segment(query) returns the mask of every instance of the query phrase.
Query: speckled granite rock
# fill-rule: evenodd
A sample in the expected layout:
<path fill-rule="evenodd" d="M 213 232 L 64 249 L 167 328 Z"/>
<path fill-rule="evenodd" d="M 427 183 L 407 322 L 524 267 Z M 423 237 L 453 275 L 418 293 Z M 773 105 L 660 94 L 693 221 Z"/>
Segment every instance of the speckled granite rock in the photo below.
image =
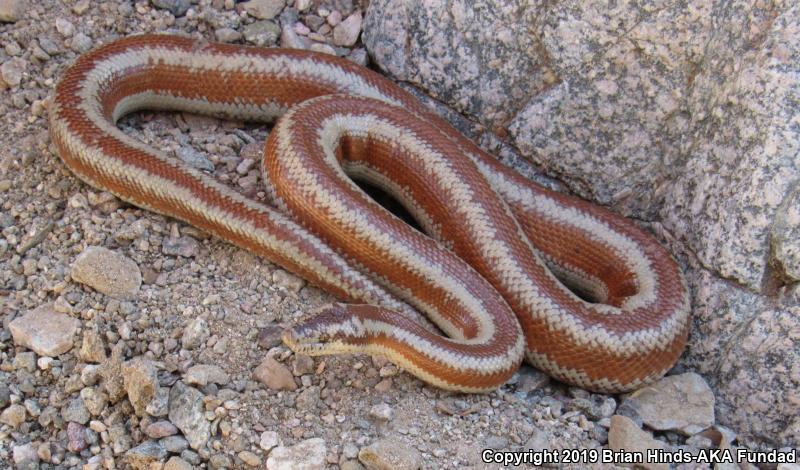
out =
<path fill-rule="evenodd" d="M 800 90 L 800 43 L 800 7 L 796 3 L 754 4 L 745 1 L 656 5 L 568 1 L 544 5 L 516 6 L 509 16 L 504 2 L 484 0 L 469 2 L 449 2 L 447 6 L 416 0 L 397 2 L 373 0 L 367 11 L 363 38 L 374 62 L 389 75 L 416 86 L 502 136 L 542 170 L 582 197 L 610 206 L 615 211 L 644 220 L 677 256 L 692 262 L 687 274 L 701 290 L 695 296 L 697 327 L 691 334 L 687 362 L 702 372 L 717 393 L 717 413 L 721 423 L 746 428 L 742 440 L 772 438 L 800 442 L 795 405 L 773 398 L 776 388 L 796 394 L 800 383 L 796 376 L 800 339 L 791 335 L 798 315 L 790 313 L 800 302 L 777 302 L 776 289 L 797 284 L 800 273 L 800 138 L 797 97 Z M 780 342 L 781 350 L 751 348 L 756 340 Z"/>

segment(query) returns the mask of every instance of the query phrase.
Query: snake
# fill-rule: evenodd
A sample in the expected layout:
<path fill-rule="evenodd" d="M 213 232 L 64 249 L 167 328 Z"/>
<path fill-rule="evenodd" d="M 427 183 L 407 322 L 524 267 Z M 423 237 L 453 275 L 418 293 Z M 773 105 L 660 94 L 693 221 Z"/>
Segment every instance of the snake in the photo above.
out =
<path fill-rule="evenodd" d="M 117 39 L 81 55 L 63 72 L 49 106 L 50 137 L 62 161 L 78 178 L 133 205 L 180 220 L 277 264 L 331 294 L 338 301 L 316 308 L 283 332 L 282 340 L 294 353 L 312 355 L 360 353 L 382 356 L 423 381 L 443 389 L 472 393 L 489 392 L 510 381 L 524 360 L 559 381 L 595 392 L 618 393 L 637 389 L 660 378 L 672 368 L 686 346 L 690 321 L 688 285 L 675 259 L 645 229 L 606 208 L 535 183 L 486 152 L 406 90 L 385 76 L 341 57 L 310 51 L 227 44 L 176 35 L 144 34 Z M 241 121 L 272 124 L 260 168 L 266 189 L 261 200 L 243 194 L 204 172 L 123 132 L 116 124 L 121 117 L 139 110 L 188 112 Z M 357 183 L 372 185 L 387 193 L 409 212 L 417 226 L 411 226 L 365 193 Z"/>

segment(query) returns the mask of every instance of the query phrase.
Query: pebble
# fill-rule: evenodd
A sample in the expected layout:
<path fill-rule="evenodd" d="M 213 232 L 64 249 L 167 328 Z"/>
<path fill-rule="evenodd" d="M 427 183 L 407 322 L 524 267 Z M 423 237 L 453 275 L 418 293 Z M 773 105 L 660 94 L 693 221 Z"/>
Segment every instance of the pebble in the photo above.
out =
<path fill-rule="evenodd" d="M 269 350 L 282 344 L 281 336 L 284 329 L 277 325 L 269 325 L 259 329 L 256 340 L 259 347 L 265 350 Z"/>
<path fill-rule="evenodd" d="M 291 292 L 298 293 L 306 284 L 303 279 L 282 269 L 276 269 L 272 274 L 272 280 L 278 287 L 282 287 Z"/>
<path fill-rule="evenodd" d="M 100 416 L 107 406 L 108 400 L 108 395 L 103 391 L 99 391 L 93 387 L 87 387 L 81 390 L 80 395 L 87 409 L 92 416 Z"/>
<path fill-rule="evenodd" d="M 19 85 L 27 68 L 27 63 L 24 59 L 18 58 L 13 58 L 4 62 L 0 67 L 0 76 L 7 87 L 15 87 Z"/>
<path fill-rule="evenodd" d="M 161 461 L 167 457 L 167 451 L 158 442 L 152 441 L 145 441 L 145 442 L 125 452 L 125 459 L 128 464 L 135 469 L 140 470 L 144 470 L 151 468 L 151 464 Z"/>
<path fill-rule="evenodd" d="M 31 373 L 35 371 L 37 366 L 36 361 L 35 352 L 21 352 L 16 355 L 13 361 L 13 365 L 15 369 L 20 370 L 26 370 Z"/>
<path fill-rule="evenodd" d="M 214 164 L 211 162 L 205 154 L 191 147 L 179 147 L 176 152 L 176 154 L 181 160 L 190 166 L 205 171 L 213 172 L 215 168 Z"/>
<path fill-rule="evenodd" d="M 85 284 L 102 293 L 118 299 L 132 299 L 138 294 L 142 281 L 141 273 L 137 264 L 132 260 L 123 255 L 99 246 L 89 246 L 76 258 L 71 267 L 71 276 L 74 281 Z"/>
<path fill-rule="evenodd" d="M 10 390 L 7 384 L 3 383 L 0 383 L 0 409 L 5 408 L 9 404 L 10 400 Z"/>
<path fill-rule="evenodd" d="M 679 432 L 686 436 L 691 436 L 711 426 L 714 422 L 714 396 L 712 390 L 701 376 L 695 373 L 686 373 L 678 375 L 667 376 L 652 384 L 636 391 L 625 398 L 623 403 L 625 407 L 634 410 L 637 414 L 648 427 L 655 430 L 670 430 Z"/>
<path fill-rule="evenodd" d="M 67 449 L 71 452 L 78 453 L 87 448 L 88 444 L 86 440 L 86 428 L 82 425 L 75 422 L 69 422 L 67 425 L 67 434 L 68 438 Z"/>
<path fill-rule="evenodd" d="M 189 442 L 181 435 L 171 435 L 163 438 L 159 441 L 164 448 L 169 452 L 174 454 L 178 454 L 189 448 Z"/>
<path fill-rule="evenodd" d="M 188 462 L 184 460 L 179 457 L 173 456 L 167 461 L 162 470 L 192 470 L 192 465 Z"/>
<path fill-rule="evenodd" d="M 338 46 L 349 47 L 354 45 L 358 38 L 361 31 L 362 21 L 363 20 L 361 12 L 355 12 L 340 23 L 337 24 L 333 31 L 333 43 Z"/>
<path fill-rule="evenodd" d="M 19 404 L 12 404 L 0 413 L 0 423 L 8 425 L 15 429 L 25 421 L 27 412 L 24 406 Z"/>
<path fill-rule="evenodd" d="M 486 439 L 484 444 L 484 448 L 487 448 L 496 450 L 500 450 L 505 449 L 508 445 L 508 439 L 504 437 L 498 436 L 491 436 Z"/>
<path fill-rule="evenodd" d="M 247 465 L 251 467 L 258 467 L 262 465 L 262 461 L 260 457 L 254 453 L 246 450 L 238 453 L 237 456 Z"/>
<path fill-rule="evenodd" d="M 320 438 L 310 438 L 290 447 L 280 446 L 273 449 L 269 454 L 266 467 L 269 470 L 293 470 L 297 469 L 310 470 L 321 470 L 325 468 L 326 464 L 326 458 L 327 449 L 326 442 Z"/>
<path fill-rule="evenodd" d="M 63 18 L 56 18 L 55 25 L 56 29 L 61 35 L 65 37 L 69 37 L 73 35 L 75 30 L 75 26 L 67 20 Z"/>
<path fill-rule="evenodd" d="M 374 405 L 370 410 L 369 414 L 371 417 L 380 421 L 389 422 L 394 416 L 394 411 L 390 405 L 383 403 L 379 403 L 381 404 Z"/>
<path fill-rule="evenodd" d="M 611 424 L 608 436 L 608 444 L 609 448 L 615 451 L 640 452 L 646 455 L 647 449 L 665 449 L 667 445 L 654 439 L 651 434 L 639 428 L 630 418 L 619 415 L 615 415 L 611 417 Z M 669 470 L 669 465 L 665 463 L 650 463 L 636 464 L 649 470 Z"/>
<path fill-rule="evenodd" d="M 220 28 L 215 30 L 215 37 L 217 41 L 221 42 L 230 43 L 238 41 L 242 38 L 242 34 L 238 31 L 234 29 L 228 28 Z"/>
<path fill-rule="evenodd" d="M 103 363 L 107 358 L 104 341 L 98 331 L 92 329 L 84 330 L 81 348 L 79 353 L 81 360 L 91 363 Z"/>
<path fill-rule="evenodd" d="M 195 365 L 188 369 L 184 377 L 184 382 L 191 385 L 200 385 L 198 386 L 203 387 L 210 383 L 214 383 L 220 385 L 227 385 L 230 381 L 228 374 L 223 371 L 219 366 L 211 365 Z"/>
<path fill-rule="evenodd" d="M 241 7 L 250 15 L 258 19 L 266 20 L 270 20 L 276 17 L 282 11 L 285 6 L 285 0 L 251 0 L 241 4 Z"/>
<path fill-rule="evenodd" d="M 168 10 L 176 17 L 180 17 L 186 14 L 189 9 L 191 5 L 191 0 L 151 0 L 151 2 L 155 7 Z"/>
<path fill-rule="evenodd" d="M 185 327 L 181 339 L 182 347 L 188 350 L 194 349 L 204 342 L 210 335 L 208 324 L 203 318 L 195 318 Z"/>
<path fill-rule="evenodd" d="M 180 256 L 185 258 L 194 257 L 199 250 L 199 242 L 194 238 L 187 236 L 180 236 L 182 237 L 171 238 L 173 237 L 167 238 L 162 241 L 162 253 L 171 256 Z"/>
<path fill-rule="evenodd" d="M 399 441 L 391 439 L 381 439 L 368 446 L 361 449 L 358 455 L 358 460 L 368 469 L 416 470 L 422 467 L 422 457 L 416 449 Z"/>
<path fill-rule="evenodd" d="M 177 434 L 178 430 L 176 426 L 170 422 L 163 420 L 159 420 L 148 425 L 145 429 L 145 434 L 149 437 L 153 439 L 159 439 L 164 437 L 171 436 Z"/>
<path fill-rule="evenodd" d="M 218 469 L 229 468 L 233 465 L 232 461 L 229 456 L 222 453 L 218 453 L 211 456 L 209 460 L 209 467 L 212 469 Z"/>
<path fill-rule="evenodd" d="M 253 373 L 253 378 L 262 383 L 272 390 L 297 390 L 297 385 L 292 374 L 287 367 L 282 364 L 271 357 L 265 357 Z"/>
<path fill-rule="evenodd" d="M 90 413 L 86 407 L 82 398 L 78 397 L 71 400 L 62 408 L 61 415 L 63 420 L 67 422 L 75 422 L 83 425 L 88 423 L 91 417 Z"/>
<path fill-rule="evenodd" d="M 23 0 L 0 0 L 0 22 L 14 23 L 24 16 L 25 8 L 27 3 Z"/>
<path fill-rule="evenodd" d="M 92 39 L 83 33 L 79 32 L 73 36 L 70 44 L 70 48 L 74 51 L 80 54 L 87 52 L 92 48 L 93 44 Z"/>
<path fill-rule="evenodd" d="M 260 440 L 259 447 L 265 451 L 269 451 L 280 444 L 279 434 L 275 431 L 265 431 L 260 435 Z"/>
<path fill-rule="evenodd" d="M 99 373 L 103 382 L 103 386 L 109 396 L 109 400 L 113 403 L 115 403 L 125 396 L 126 392 L 122 372 L 122 365 L 123 367 L 122 357 L 124 346 L 122 343 L 118 343 L 112 350 L 111 356 L 100 366 Z"/>
<path fill-rule="evenodd" d="M 19 470 L 24 469 L 39 469 L 39 458 L 37 450 L 33 443 L 28 443 L 21 445 L 16 445 L 12 447 L 13 460 L 15 464 L 15 468 Z"/>
<path fill-rule="evenodd" d="M 300 376 L 314 372 L 314 363 L 313 358 L 307 355 L 303 354 L 296 354 L 293 361 L 292 366 L 292 371 L 294 376 Z"/>
<path fill-rule="evenodd" d="M 31 349 L 41 356 L 54 357 L 67 352 L 73 347 L 73 339 L 81 322 L 70 316 L 54 311 L 52 303 L 42 305 L 11 321 L 8 326 L 15 344 Z"/>
<path fill-rule="evenodd" d="M 245 39 L 248 42 L 258 46 L 262 46 L 273 45 L 277 43 L 278 39 L 281 35 L 281 28 L 277 24 L 270 20 L 260 20 L 244 27 L 242 32 Z"/>
<path fill-rule="evenodd" d="M 145 359 L 137 358 L 124 363 L 122 367 L 122 373 L 124 386 L 130 402 L 138 416 L 144 416 L 148 405 L 155 397 L 159 387 L 157 371 L 153 362 Z"/>
<path fill-rule="evenodd" d="M 169 420 L 180 429 L 193 449 L 200 449 L 204 447 L 210 436 L 210 422 L 206 419 L 203 395 L 200 391 L 179 381 L 171 389 L 169 397 Z"/>

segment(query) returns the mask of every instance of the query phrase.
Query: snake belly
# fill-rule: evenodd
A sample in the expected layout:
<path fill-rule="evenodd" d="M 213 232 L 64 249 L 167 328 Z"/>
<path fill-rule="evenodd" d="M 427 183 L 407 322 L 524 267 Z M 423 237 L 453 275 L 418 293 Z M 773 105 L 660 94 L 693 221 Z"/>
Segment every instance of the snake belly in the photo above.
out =
<path fill-rule="evenodd" d="M 523 357 L 556 379 L 591 390 L 611 393 L 632 390 L 661 377 L 674 365 L 686 345 L 690 310 L 687 286 L 676 263 L 656 240 L 631 222 L 597 205 L 541 187 L 498 162 L 387 78 L 343 59 L 309 51 L 247 47 L 165 35 L 142 35 L 120 39 L 81 56 L 62 76 L 50 107 L 50 134 L 63 161 L 79 178 L 134 205 L 179 219 L 276 263 L 347 302 L 321 307 L 313 317 L 287 331 L 283 339 L 293 351 L 316 355 L 355 351 L 384 355 L 414 375 L 440 388 L 481 393 L 501 386 L 516 370 Z M 183 111 L 248 121 L 277 122 L 269 138 L 262 166 L 271 205 L 250 199 L 205 174 L 124 134 L 114 125 L 121 116 L 140 109 Z M 418 233 L 369 200 L 349 177 L 369 181 L 390 193 L 412 213 L 428 236 Z M 414 320 L 421 311 L 439 328 L 439 332 Z"/>

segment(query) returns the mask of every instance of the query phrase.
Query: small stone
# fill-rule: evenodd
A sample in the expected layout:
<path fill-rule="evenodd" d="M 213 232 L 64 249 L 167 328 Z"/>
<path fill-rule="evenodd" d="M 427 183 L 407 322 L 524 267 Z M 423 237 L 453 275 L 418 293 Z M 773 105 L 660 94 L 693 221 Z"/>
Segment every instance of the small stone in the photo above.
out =
<path fill-rule="evenodd" d="M 141 273 L 137 264 L 130 259 L 116 252 L 97 246 L 90 246 L 81 253 L 72 264 L 71 276 L 73 280 L 87 285 L 102 293 L 114 298 L 125 299 L 134 298 L 139 291 L 142 282 Z"/>
<path fill-rule="evenodd" d="M 207 322 L 201 318 L 194 318 L 185 328 L 181 340 L 182 347 L 188 350 L 196 348 L 206 340 L 210 334 Z"/>
<path fill-rule="evenodd" d="M 112 350 L 112 355 L 100 366 L 99 373 L 103 380 L 102 384 L 108 395 L 111 403 L 115 403 L 124 397 L 126 393 L 122 371 L 123 364 L 122 357 L 125 345 L 119 342 Z"/>
<path fill-rule="evenodd" d="M 163 470 L 192 470 L 192 465 L 188 462 L 184 460 L 179 457 L 173 456 L 168 460 L 164 466 Z"/>
<path fill-rule="evenodd" d="M 336 26 L 333 31 L 333 43 L 338 46 L 348 47 L 353 46 L 356 42 L 360 33 L 362 25 L 362 15 L 360 11 L 357 11 Z"/>
<path fill-rule="evenodd" d="M 54 357 L 64 353 L 72 349 L 74 336 L 81 322 L 70 316 L 54 311 L 52 302 L 41 306 L 10 322 L 9 327 L 15 344 L 29 348 L 41 356 Z"/>
<path fill-rule="evenodd" d="M 70 44 L 70 48 L 74 51 L 81 54 L 87 52 L 92 48 L 93 44 L 92 39 L 83 33 L 79 32 L 73 36 Z"/>
<path fill-rule="evenodd" d="M 178 454 L 189 448 L 189 442 L 181 435 L 173 435 L 162 438 L 159 442 L 166 450 L 171 453 Z"/>
<path fill-rule="evenodd" d="M 86 430 L 84 426 L 75 422 L 69 422 L 67 425 L 67 432 L 68 440 L 67 447 L 70 452 L 78 453 L 87 448 L 88 444 L 86 440 Z"/>
<path fill-rule="evenodd" d="M 167 456 L 167 451 L 158 442 L 152 441 L 147 441 L 125 452 L 125 459 L 128 464 L 135 469 L 140 470 L 146 470 L 150 468 L 152 463 L 163 461 Z"/>
<path fill-rule="evenodd" d="M 242 34 L 238 31 L 234 29 L 230 28 L 219 28 L 215 30 L 215 38 L 220 42 L 230 43 L 238 41 L 242 38 Z"/>
<path fill-rule="evenodd" d="M 237 456 L 247 465 L 251 467 L 259 467 L 262 463 L 261 459 L 254 453 L 246 450 L 238 453 Z"/>
<path fill-rule="evenodd" d="M 5 408 L 9 404 L 10 400 L 10 390 L 6 384 L 0 382 L 0 409 Z"/>
<path fill-rule="evenodd" d="M 281 28 L 275 22 L 268 20 L 260 20 L 244 27 L 243 31 L 243 35 L 246 41 L 259 46 L 272 45 L 276 44 L 281 34 Z"/>
<path fill-rule="evenodd" d="M 211 365 L 196 365 L 189 368 L 184 376 L 184 381 L 188 384 L 203 387 L 210 383 L 214 383 L 220 385 L 227 385 L 230 381 L 228 374 L 223 371 L 219 366 Z"/>
<path fill-rule="evenodd" d="M 414 448 L 395 440 L 387 439 L 383 439 L 361 449 L 358 455 L 358 460 L 369 469 L 417 470 L 422 467 L 422 458 L 419 452 Z"/>
<path fill-rule="evenodd" d="M 158 439 L 169 436 L 177 434 L 178 430 L 177 427 L 170 422 L 165 420 L 161 420 L 152 423 L 148 425 L 145 429 L 145 434 L 149 437 L 153 439 Z"/>
<path fill-rule="evenodd" d="M 392 408 L 388 404 L 382 403 L 376 405 L 371 408 L 369 413 L 371 417 L 378 420 L 387 422 L 391 420 L 394 416 L 394 412 Z"/>
<path fill-rule="evenodd" d="M 189 9 L 191 5 L 191 0 L 151 0 L 151 2 L 155 7 L 168 10 L 176 17 L 184 16 Z"/>
<path fill-rule="evenodd" d="M 320 470 L 325 469 L 327 448 L 324 440 L 320 438 L 313 438 L 301 442 L 293 446 L 289 447 L 280 446 L 273 449 L 269 454 L 267 461 L 267 470 L 293 470 L 297 469 L 310 470 Z"/>
<path fill-rule="evenodd" d="M 668 376 L 627 396 L 623 403 L 627 407 L 633 409 L 648 427 L 655 430 L 670 430 L 679 432 L 686 436 L 691 436 L 711 426 L 715 421 L 714 408 L 714 396 L 712 390 L 701 376 L 695 373 L 686 373 L 678 375 Z"/>
<path fill-rule="evenodd" d="M 171 256 L 179 256 L 187 258 L 196 256 L 196 255 L 199 250 L 199 242 L 194 238 L 187 236 L 182 236 L 175 238 L 167 238 L 162 241 L 162 253 Z"/>
<path fill-rule="evenodd" d="M 93 387 L 87 387 L 81 390 L 80 395 L 87 409 L 92 416 L 98 416 L 106 409 L 108 402 L 108 394 L 102 391 L 99 391 Z"/>
<path fill-rule="evenodd" d="M 36 370 L 36 360 L 34 352 L 21 352 L 16 355 L 13 361 L 14 368 L 18 370 L 25 370 L 32 373 Z"/>
<path fill-rule="evenodd" d="M 87 11 L 88 11 L 91 5 L 90 0 L 79 0 L 74 6 L 73 4 L 72 11 L 79 16 L 82 15 Z"/>
<path fill-rule="evenodd" d="M 157 371 L 152 361 L 141 359 L 133 359 L 123 364 L 122 369 L 122 373 L 125 390 L 137 416 L 144 416 L 148 405 L 155 397 L 159 387 Z"/>
<path fill-rule="evenodd" d="M 295 376 L 300 376 L 314 372 L 314 365 L 313 358 L 307 355 L 301 354 L 297 354 L 294 358 L 292 370 Z"/>
<path fill-rule="evenodd" d="M 68 422 L 72 421 L 83 425 L 89 422 L 91 416 L 82 398 L 78 397 L 71 400 L 66 404 L 62 410 L 61 414 L 64 421 Z"/>
<path fill-rule="evenodd" d="M 169 420 L 181 430 L 193 449 L 200 449 L 204 447 L 210 436 L 210 423 L 206 418 L 203 400 L 203 394 L 194 388 L 190 387 L 179 381 L 171 388 L 169 399 Z"/>
<path fill-rule="evenodd" d="M 484 448 L 487 448 L 496 450 L 500 450 L 505 449 L 508 445 L 508 439 L 500 436 L 490 436 L 485 440 Z"/>
<path fill-rule="evenodd" d="M 209 160 L 207 156 L 191 147 L 180 147 L 176 152 L 176 154 L 182 161 L 195 168 L 206 171 L 213 172 L 215 168 L 214 164 Z"/>
<path fill-rule="evenodd" d="M 13 23 L 24 17 L 26 2 L 22 0 L 0 0 L 0 22 Z"/>
<path fill-rule="evenodd" d="M 122 203 L 115 195 L 105 191 L 99 192 L 88 192 L 88 202 L 90 206 L 105 214 L 109 214 L 115 211 L 121 207 Z"/>
<path fill-rule="evenodd" d="M 75 30 L 75 26 L 67 20 L 60 17 L 55 20 L 55 25 L 56 29 L 61 35 L 65 37 L 69 37 L 73 35 Z"/>
<path fill-rule="evenodd" d="M 259 347 L 265 350 L 269 350 L 274 347 L 278 346 L 283 343 L 281 337 L 284 329 L 277 325 L 269 325 L 259 329 L 257 338 L 256 339 Z"/>
<path fill-rule="evenodd" d="M 280 444 L 279 434 L 275 431 L 265 431 L 260 435 L 260 440 L 259 447 L 265 451 L 269 451 Z"/>
<path fill-rule="evenodd" d="M 608 444 L 609 448 L 615 451 L 640 452 L 645 456 L 649 449 L 666 449 L 665 444 L 653 438 L 651 434 L 641 429 L 629 418 L 619 415 L 615 415 L 611 417 L 611 424 L 608 436 Z M 636 466 L 648 469 L 657 470 L 669 470 L 669 465 L 665 463 L 649 463 L 646 461 L 642 464 L 636 464 Z M 630 467 L 634 467 L 634 464 L 621 464 Z"/>
<path fill-rule="evenodd" d="M 80 353 L 80 357 L 83 361 L 93 363 L 103 363 L 107 358 L 104 341 L 98 331 L 91 329 L 84 332 Z"/>
<path fill-rule="evenodd" d="M 269 388 L 273 390 L 297 390 L 297 385 L 295 382 L 292 374 L 287 367 L 270 357 L 266 357 L 254 371 L 253 374 L 254 379 L 264 384 Z"/>
<path fill-rule="evenodd" d="M 265 20 L 270 20 L 276 17 L 282 10 L 285 6 L 285 0 L 251 0 L 241 4 L 241 7 L 250 15 L 258 19 Z"/>
<path fill-rule="evenodd" d="M 15 464 L 15 468 L 20 470 L 22 469 L 39 469 L 39 458 L 37 450 L 33 443 L 29 443 L 22 445 L 15 445 L 12 449 L 13 460 Z"/>
<path fill-rule="evenodd" d="M 16 87 L 20 84 L 27 67 L 27 63 L 24 59 L 18 58 L 13 58 L 4 62 L 0 67 L 0 76 L 8 87 Z"/>
<path fill-rule="evenodd" d="M 26 411 L 25 406 L 18 404 L 11 405 L 0 413 L 0 423 L 8 425 L 15 429 L 26 420 Z"/>
<path fill-rule="evenodd" d="M 209 460 L 209 469 L 224 469 L 232 467 L 233 464 L 231 459 L 226 454 L 218 453 L 211 456 Z"/>
<path fill-rule="evenodd" d="M 272 274 L 272 281 L 279 287 L 285 288 L 287 290 L 294 293 L 298 293 L 302 289 L 306 282 L 301 278 L 281 269 L 277 269 Z"/>

